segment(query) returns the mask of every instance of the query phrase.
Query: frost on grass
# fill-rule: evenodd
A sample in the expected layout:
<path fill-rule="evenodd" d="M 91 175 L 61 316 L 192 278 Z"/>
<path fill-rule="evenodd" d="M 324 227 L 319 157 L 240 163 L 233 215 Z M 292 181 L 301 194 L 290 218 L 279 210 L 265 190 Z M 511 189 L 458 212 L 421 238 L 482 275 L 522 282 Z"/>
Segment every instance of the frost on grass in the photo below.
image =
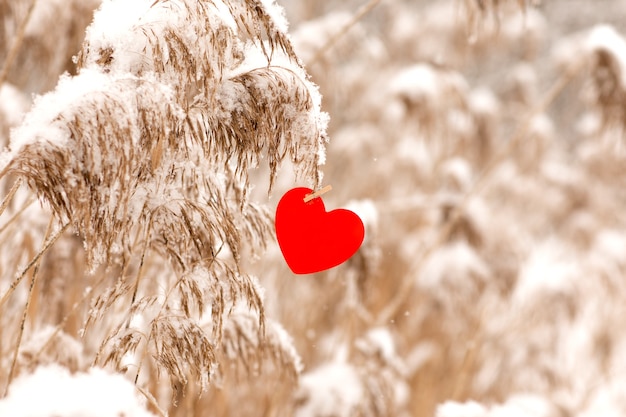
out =
<path fill-rule="evenodd" d="M 67 369 L 55 365 L 38 368 L 32 375 L 25 375 L 17 379 L 12 385 L 8 396 L 0 400 L 0 415 L 16 417 L 88 417 L 153 417 L 154 415 L 146 410 L 145 406 L 137 395 L 135 388 L 130 382 L 120 375 L 111 374 L 101 369 L 91 368 L 88 373 L 70 374 Z"/>

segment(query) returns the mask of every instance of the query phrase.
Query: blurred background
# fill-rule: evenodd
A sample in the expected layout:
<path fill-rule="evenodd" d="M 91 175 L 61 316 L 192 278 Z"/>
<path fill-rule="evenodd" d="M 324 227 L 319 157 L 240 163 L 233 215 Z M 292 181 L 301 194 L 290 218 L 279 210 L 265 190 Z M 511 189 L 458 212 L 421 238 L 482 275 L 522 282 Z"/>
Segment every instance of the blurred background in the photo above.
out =
<path fill-rule="evenodd" d="M 324 198 L 327 209 L 346 207 L 358 213 L 366 225 L 366 242 L 353 258 L 335 269 L 310 276 L 295 276 L 288 270 L 275 243 L 261 257 L 244 261 L 265 289 L 266 315 L 286 328 L 305 368 L 297 382 L 272 367 L 227 379 L 199 399 L 188 397 L 173 415 L 250 416 L 510 416 L 556 417 L 626 415 L 626 156 L 626 0 L 546 0 L 542 2 L 494 0 L 449 0 L 313 1 L 283 0 L 291 38 L 303 63 L 323 95 L 323 109 L 331 115 L 323 182 L 334 187 Z M 13 58 L 13 43 L 32 2 L 28 0 L 0 0 L 0 66 L 10 58 L 12 65 L 0 75 L 0 144 L 7 146 L 10 128 L 18 125 L 34 96 L 52 90 L 63 71 L 74 72 L 72 58 L 77 52 L 98 0 L 38 0 Z M 297 185 L 288 166 L 279 173 L 276 188 L 268 198 L 266 167 L 253 174 L 254 199 L 273 208 L 284 191 Z M 67 311 L 87 284 L 75 283 L 75 290 L 57 293 L 60 309 Z M 77 324 L 66 329 L 67 337 L 80 345 Z M 29 221 L 41 228 L 48 220 L 37 211 Z M 59 259 L 71 259 L 70 253 L 58 253 Z"/>

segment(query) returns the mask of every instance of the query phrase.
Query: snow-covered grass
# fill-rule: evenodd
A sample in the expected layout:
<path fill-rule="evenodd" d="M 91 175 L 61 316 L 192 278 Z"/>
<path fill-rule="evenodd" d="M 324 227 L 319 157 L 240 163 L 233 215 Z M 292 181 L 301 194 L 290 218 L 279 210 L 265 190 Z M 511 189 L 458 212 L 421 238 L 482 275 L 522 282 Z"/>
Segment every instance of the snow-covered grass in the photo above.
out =
<path fill-rule="evenodd" d="M 589 2 L 554 0 L 542 2 L 452 0 L 438 1 L 294 1 L 248 0 L 106 0 L 86 31 L 98 2 L 39 0 L 29 15 L 30 0 L 0 0 L 0 66 L 23 27 L 23 39 L 0 92 L 0 142 L 10 148 L 0 156 L 2 198 L 0 206 L 0 415 L 23 416 L 271 416 L 452 417 L 625 415 L 626 337 L 622 322 L 626 312 L 626 199 L 623 167 L 626 162 L 626 35 L 616 23 L 626 17 L 624 0 Z M 334 186 L 324 197 L 327 207 L 349 207 L 364 219 L 367 237 L 358 253 L 342 266 L 311 276 L 294 276 L 287 268 L 273 239 L 272 211 L 283 192 L 296 185 L 322 183 Z"/>

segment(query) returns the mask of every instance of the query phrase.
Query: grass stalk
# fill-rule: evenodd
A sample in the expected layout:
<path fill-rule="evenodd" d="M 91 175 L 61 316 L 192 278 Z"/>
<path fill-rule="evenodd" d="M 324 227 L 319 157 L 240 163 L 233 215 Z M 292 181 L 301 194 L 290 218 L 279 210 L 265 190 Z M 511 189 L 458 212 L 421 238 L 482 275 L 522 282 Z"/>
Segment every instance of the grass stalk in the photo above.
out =
<path fill-rule="evenodd" d="M 0 69 L 0 87 L 3 85 L 22 45 L 27 26 L 29 22 L 36 4 L 38 0 L 31 0 L 25 16 L 22 21 L 14 38 L 12 45 L 2 66 Z"/>

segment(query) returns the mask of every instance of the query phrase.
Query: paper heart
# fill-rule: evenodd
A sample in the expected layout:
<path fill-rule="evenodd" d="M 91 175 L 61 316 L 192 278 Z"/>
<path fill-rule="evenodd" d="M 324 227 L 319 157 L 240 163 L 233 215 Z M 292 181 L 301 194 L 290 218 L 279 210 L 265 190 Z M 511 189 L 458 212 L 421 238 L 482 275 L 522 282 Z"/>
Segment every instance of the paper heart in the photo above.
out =
<path fill-rule="evenodd" d="M 320 196 L 305 203 L 303 198 L 313 190 L 301 187 L 290 190 L 282 197 L 277 206 L 275 222 L 276 234 L 279 245 L 287 264 L 295 274 L 305 274 L 319 272 L 336 266 L 346 261 L 358 250 L 364 239 L 364 226 L 359 216 L 350 210 L 342 209 L 337 209 L 327 212 Z"/>

